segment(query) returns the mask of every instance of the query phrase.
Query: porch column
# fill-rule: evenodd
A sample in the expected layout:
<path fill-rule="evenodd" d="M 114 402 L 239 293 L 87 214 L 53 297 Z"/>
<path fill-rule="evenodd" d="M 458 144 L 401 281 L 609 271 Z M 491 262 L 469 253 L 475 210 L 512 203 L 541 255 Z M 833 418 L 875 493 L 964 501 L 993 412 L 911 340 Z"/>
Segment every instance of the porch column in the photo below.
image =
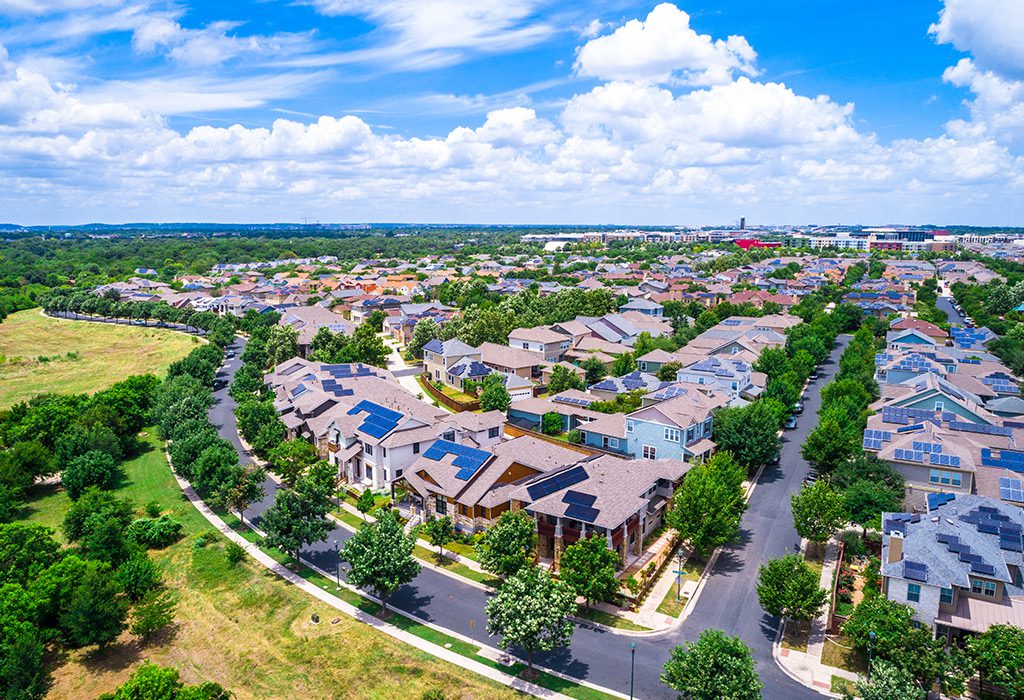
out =
<path fill-rule="evenodd" d="M 560 561 L 563 545 L 562 520 L 559 516 L 556 521 L 554 536 L 553 569 L 557 571 Z"/>
<path fill-rule="evenodd" d="M 585 522 L 581 522 L 581 527 L 580 540 L 586 539 L 587 534 L 586 533 L 586 526 Z"/>
<path fill-rule="evenodd" d="M 628 556 L 628 520 L 623 522 L 623 538 L 620 546 L 621 548 L 619 552 L 623 565 L 626 563 Z"/>

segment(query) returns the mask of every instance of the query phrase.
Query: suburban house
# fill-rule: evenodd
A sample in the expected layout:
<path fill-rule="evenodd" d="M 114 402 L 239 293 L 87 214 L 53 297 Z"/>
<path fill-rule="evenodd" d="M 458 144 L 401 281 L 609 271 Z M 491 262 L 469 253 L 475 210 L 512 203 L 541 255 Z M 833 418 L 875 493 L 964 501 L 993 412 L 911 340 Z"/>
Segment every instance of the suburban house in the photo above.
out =
<path fill-rule="evenodd" d="M 450 370 L 460 363 L 480 363 L 480 351 L 455 338 L 444 341 L 434 339 L 425 344 L 423 348 L 423 373 L 429 377 L 431 381 L 439 381 L 443 383 L 454 385 L 454 374 L 452 380 L 449 380 Z"/>
<path fill-rule="evenodd" d="M 758 397 L 764 390 L 767 378 L 763 373 L 755 372 L 749 363 L 741 359 L 729 357 L 710 356 L 687 365 L 677 370 L 676 377 L 677 381 L 712 387 L 731 397 L 734 401 L 742 396 L 751 399 Z"/>
<path fill-rule="evenodd" d="M 619 308 L 620 313 L 633 311 L 654 317 L 662 317 L 664 312 L 663 306 L 656 302 L 646 299 L 641 298 L 631 300 L 625 304 L 621 305 Z"/>
<path fill-rule="evenodd" d="M 542 361 L 536 353 L 518 348 L 486 342 L 479 346 L 480 359 L 483 364 L 498 372 L 508 375 L 516 375 L 526 380 L 537 379 L 540 375 Z"/>
<path fill-rule="evenodd" d="M 542 360 L 548 362 L 559 362 L 566 351 L 571 347 L 572 341 L 570 336 L 554 331 L 547 327 L 539 326 L 540 327 L 515 329 L 509 334 L 508 341 L 509 347 L 525 350 L 535 354 Z"/>
<path fill-rule="evenodd" d="M 953 642 L 968 634 L 982 633 L 995 623 L 1024 628 L 1024 511 L 1019 507 L 981 496 L 938 493 L 929 497 L 927 514 L 883 513 L 882 573 L 884 595 L 890 600 L 909 605 L 916 621 L 935 630 L 935 634 Z"/>
<path fill-rule="evenodd" d="M 650 392 L 663 388 L 671 384 L 671 382 L 664 382 L 658 379 L 655 375 L 642 372 L 638 370 L 619 377 L 607 377 L 592 385 L 588 389 L 589 393 L 601 400 L 613 401 L 618 395 L 638 390 Z"/>
<path fill-rule="evenodd" d="M 627 415 L 625 423 L 626 452 L 636 458 L 649 459 L 674 459 L 684 461 L 701 461 L 713 452 L 715 445 L 712 441 L 714 411 L 728 404 L 728 396 L 715 392 L 708 395 L 696 390 L 689 390 L 669 399 L 647 407 L 643 407 Z M 580 429 L 586 431 L 586 426 Z"/>
<path fill-rule="evenodd" d="M 280 325 L 295 328 L 298 334 L 298 343 L 300 356 L 307 357 L 311 342 L 318 331 L 322 328 L 326 328 L 333 333 L 342 333 L 350 336 L 355 329 L 355 325 L 339 314 L 318 305 L 289 308 L 282 313 L 279 321 Z"/>

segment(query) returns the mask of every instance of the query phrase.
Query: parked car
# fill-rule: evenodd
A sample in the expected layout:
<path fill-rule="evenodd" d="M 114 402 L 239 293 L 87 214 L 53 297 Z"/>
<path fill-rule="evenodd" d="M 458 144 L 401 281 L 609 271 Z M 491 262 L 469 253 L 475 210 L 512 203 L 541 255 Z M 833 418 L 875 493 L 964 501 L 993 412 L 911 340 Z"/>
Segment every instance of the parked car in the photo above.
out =
<path fill-rule="evenodd" d="M 812 371 L 808 378 L 810 381 L 814 381 L 818 379 L 819 377 L 818 373 L 815 369 L 815 371 Z"/>
<path fill-rule="evenodd" d="M 791 430 L 797 428 L 798 420 L 796 416 L 791 416 L 787 418 L 784 424 L 784 429 Z"/>
<path fill-rule="evenodd" d="M 818 472 L 811 470 L 805 477 L 803 481 L 804 485 L 810 485 L 815 483 L 818 479 Z"/>
<path fill-rule="evenodd" d="M 793 411 L 797 414 L 801 414 L 804 409 L 804 405 L 802 401 L 798 401 L 795 405 L 794 403 Z"/>

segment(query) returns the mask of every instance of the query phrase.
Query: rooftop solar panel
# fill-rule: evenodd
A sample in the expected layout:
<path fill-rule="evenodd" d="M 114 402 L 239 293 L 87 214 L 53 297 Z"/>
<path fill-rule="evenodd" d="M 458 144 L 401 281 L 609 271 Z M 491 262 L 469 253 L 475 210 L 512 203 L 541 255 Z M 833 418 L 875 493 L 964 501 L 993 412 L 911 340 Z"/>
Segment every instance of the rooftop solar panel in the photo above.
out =
<path fill-rule="evenodd" d="M 373 424 L 365 420 L 359 427 L 359 430 L 375 438 L 379 439 L 385 436 L 392 428 Z"/>
<path fill-rule="evenodd" d="M 593 523 L 599 514 L 599 510 L 589 506 L 574 504 L 570 504 L 565 511 L 565 516 L 569 518 L 586 522 Z"/>
<path fill-rule="evenodd" d="M 928 569 L 928 565 L 908 560 L 904 564 L 904 577 L 908 579 L 923 582 L 927 582 Z"/>
<path fill-rule="evenodd" d="M 991 576 L 995 575 L 995 569 L 993 565 L 982 563 L 973 563 L 971 567 L 971 571 L 982 575 Z"/>
<path fill-rule="evenodd" d="M 537 500 L 558 491 L 586 480 L 589 476 L 583 466 L 576 466 L 569 469 L 559 472 L 541 480 L 527 489 L 528 494 L 531 500 Z"/>
<path fill-rule="evenodd" d="M 584 506 L 592 506 L 596 500 L 596 495 L 582 493 L 574 490 L 568 490 L 563 496 L 562 501 L 566 503 Z"/>

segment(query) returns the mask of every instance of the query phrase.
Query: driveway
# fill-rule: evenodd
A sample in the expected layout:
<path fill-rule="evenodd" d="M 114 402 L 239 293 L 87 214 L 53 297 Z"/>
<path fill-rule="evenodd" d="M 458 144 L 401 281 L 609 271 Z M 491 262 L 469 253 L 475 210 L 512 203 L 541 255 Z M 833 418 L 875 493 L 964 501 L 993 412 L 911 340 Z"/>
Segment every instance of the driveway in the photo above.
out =
<path fill-rule="evenodd" d="M 659 681 L 660 672 L 674 645 L 697 638 L 705 628 L 716 628 L 740 637 L 751 646 L 764 687 L 763 696 L 766 700 L 812 700 L 821 696 L 790 679 L 775 664 L 771 654 L 778 621 L 763 614 L 755 590 L 758 565 L 795 549 L 799 543 L 790 514 L 789 495 L 799 490 L 809 465 L 800 457 L 800 445 L 815 424 L 821 390 L 838 367 L 838 359 L 850 339 L 843 335 L 819 373 L 819 379 L 808 387 L 804 412 L 796 429 L 785 434 L 780 464 L 763 471 L 743 519 L 740 541 L 721 553 L 695 606 L 681 627 L 654 636 L 632 637 L 578 625 L 569 648 L 537 656 L 538 663 L 568 675 L 628 693 L 630 676 L 630 642 L 636 642 L 635 695 L 639 698 L 672 698 L 676 695 Z M 488 593 L 439 573 L 424 568 L 414 582 L 399 589 L 390 600 L 396 608 L 487 645 L 495 646 L 497 639 L 487 636 L 484 609 Z M 224 388 L 216 392 L 209 418 L 236 448 L 243 462 L 251 461 L 238 440 L 233 413 L 235 404 Z M 303 551 L 303 555 L 328 572 L 336 569 L 335 542 L 343 543 L 351 532 L 338 526 L 322 541 Z M 246 513 L 255 523 L 272 503 L 278 485 L 269 478 L 264 486 L 268 495 Z M 244 339 L 233 344 L 237 356 L 227 362 L 220 377 L 230 382 L 239 366 Z"/>

